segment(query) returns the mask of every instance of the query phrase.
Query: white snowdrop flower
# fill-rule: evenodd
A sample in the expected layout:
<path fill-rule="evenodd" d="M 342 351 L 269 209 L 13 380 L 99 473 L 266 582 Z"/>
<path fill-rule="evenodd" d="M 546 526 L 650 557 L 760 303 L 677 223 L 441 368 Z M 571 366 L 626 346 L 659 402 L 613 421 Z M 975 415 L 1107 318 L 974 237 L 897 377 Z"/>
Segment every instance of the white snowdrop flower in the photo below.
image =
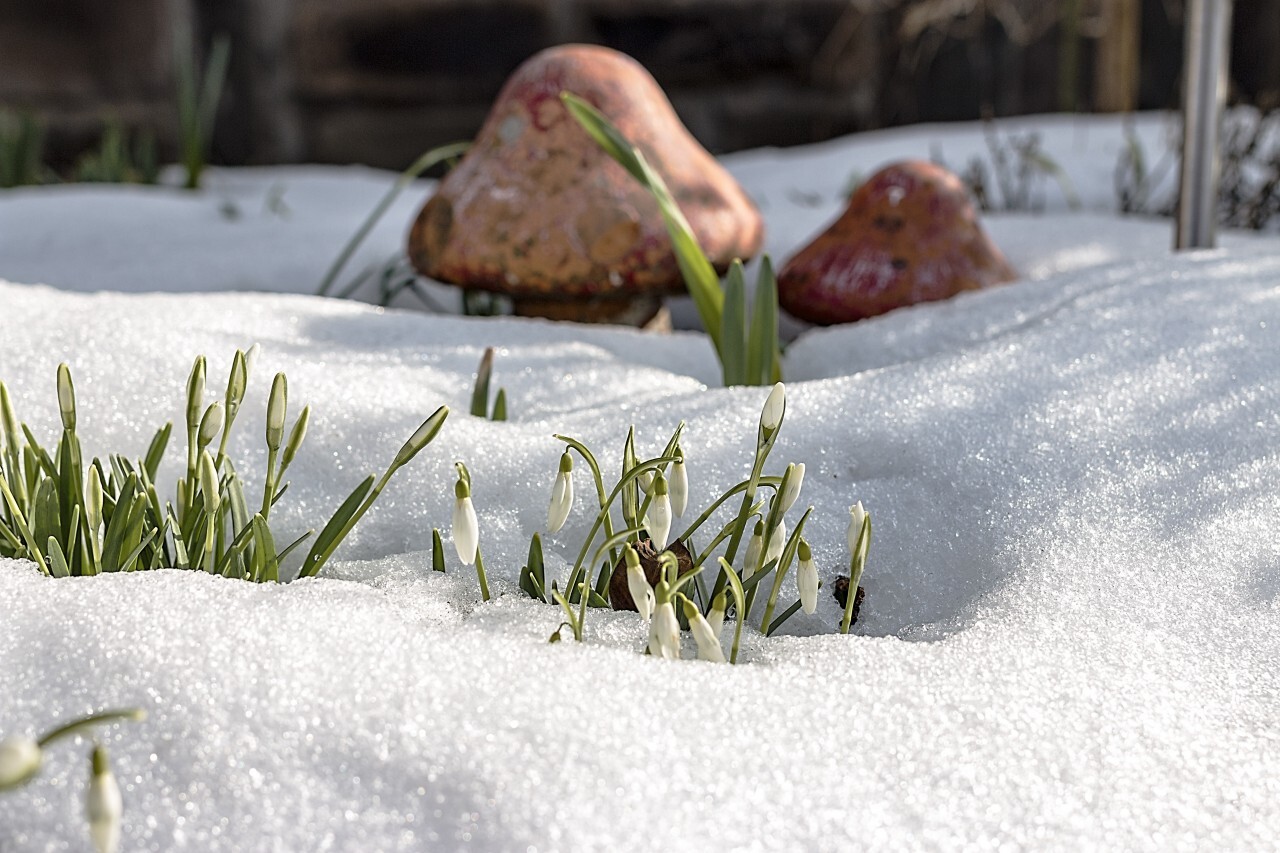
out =
<path fill-rule="evenodd" d="M 668 598 L 657 604 L 650 625 L 648 648 L 653 656 L 666 659 L 680 659 L 680 630 L 677 616 L 672 603 Z"/>
<path fill-rule="evenodd" d="M 266 442 L 270 450 L 278 450 L 282 442 L 285 424 L 287 408 L 287 381 L 284 373 L 276 373 L 269 396 L 266 423 Z"/>
<path fill-rule="evenodd" d="M 688 479 L 683 454 L 678 447 L 676 453 L 677 459 L 672 465 L 669 487 L 672 510 L 676 517 L 682 517 L 687 509 L 688 497 Z"/>
<path fill-rule="evenodd" d="M 211 516 L 217 512 L 220 504 L 219 478 L 214 460 L 208 451 L 204 449 L 201 453 L 199 468 L 199 478 L 205 512 Z"/>
<path fill-rule="evenodd" d="M 574 496 L 572 477 L 573 463 L 570 453 L 566 450 L 561 457 L 559 465 L 559 470 L 554 483 L 548 513 L 548 529 L 550 533 L 556 533 L 562 528 L 567 519 L 572 507 Z"/>
<path fill-rule="evenodd" d="M 802 487 L 805 473 L 805 463 L 788 464 L 787 471 L 783 478 L 785 486 L 780 496 L 780 513 L 784 514 L 790 510 L 798 498 Z"/>
<path fill-rule="evenodd" d="M 649 509 L 647 527 L 651 540 L 656 551 L 660 552 L 667 547 L 671 526 L 672 516 L 668 485 L 665 477 L 659 471 L 654 480 L 652 498 Z"/>
<path fill-rule="evenodd" d="M 780 518 L 777 525 L 774 529 L 769 539 L 764 559 L 764 565 L 772 561 L 781 559 L 782 554 L 786 540 L 787 534 L 785 521 Z"/>
<path fill-rule="evenodd" d="M 763 542 L 764 526 L 763 521 L 757 520 L 745 554 L 742 576 L 745 580 L 761 565 L 760 559 Z"/>
<path fill-rule="evenodd" d="M 464 565 L 471 565 L 475 563 L 478 546 L 478 520 L 471 498 L 469 486 L 461 476 L 455 486 L 455 494 L 456 498 L 452 514 L 452 537 L 457 554 Z"/>
<path fill-rule="evenodd" d="M 260 343 L 254 343 L 245 353 L 244 357 L 246 372 L 247 376 L 252 374 L 258 356 L 261 350 Z"/>
<path fill-rule="evenodd" d="M 783 382 L 778 382 L 772 388 L 762 409 L 760 420 L 760 426 L 767 433 L 777 429 L 782 419 L 785 407 L 785 388 Z"/>
<path fill-rule="evenodd" d="M 119 787 L 109 767 L 106 750 L 96 745 L 92 754 L 92 777 L 87 794 L 86 809 L 92 841 L 98 853 L 115 853 L 119 848 L 121 833 L 122 799 Z"/>
<path fill-rule="evenodd" d="M 649 620 L 653 617 L 654 603 L 654 592 L 645 575 L 639 559 L 638 553 L 629 544 L 624 547 L 624 557 L 626 568 L 628 590 L 638 611 L 644 619 Z"/>
<path fill-rule="evenodd" d="M 698 656 L 700 660 L 722 663 L 726 661 L 718 636 L 706 619 L 688 598 L 684 598 L 682 603 L 685 616 L 690 625 L 690 629 L 698 648 Z"/>
<path fill-rule="evenodd" d="M 711 628 L 714 635 L 718 638 L 722 630 L 727 608 L 727 596 L 726 592 L 722 591 L 713 598 L 711 610 L 706 619 Z"/>
<path fill-rule="evenodd" d="M 12 736 L 0 741 L 0 791 L 21 785 L 35 775 L 42 763 L 42 751 L 36 741 L 26 737 Z"/>
<path fill-rule="evenodd" d="M 859 501 L 850 507 L 850 520 L 847 532 L 847 539 L 849 550 L 851 555 L 856 554 L 858 541 L 864 524 L 866 514 L 861 501 Z"/>
<path fill-rule="evenodd" d="M 817 607 L 819 582 L 818 572 L 812 556 L 810 547 L 805 540 L 801 539 L 798 548 L 798 554 L 799 560 L 796 580 L 802 607 L 806 614 L 813 614 Z"/>
<path fill-rule="evenodd" d="M 57 384 L 58 400 L 61 419 L 65 429 L 74 432 L 76 424 L 76 408 L 74 390 L 68 365 L 64 363 L 60 363 L 57 370 Z"/>
<path fill-rule="evenodd" d="M 637 481 L 645 494 L 651 494 L 654 478 L 654 474 L 652 470 L 647 470 L 642 472 L 637 477 Z"/>

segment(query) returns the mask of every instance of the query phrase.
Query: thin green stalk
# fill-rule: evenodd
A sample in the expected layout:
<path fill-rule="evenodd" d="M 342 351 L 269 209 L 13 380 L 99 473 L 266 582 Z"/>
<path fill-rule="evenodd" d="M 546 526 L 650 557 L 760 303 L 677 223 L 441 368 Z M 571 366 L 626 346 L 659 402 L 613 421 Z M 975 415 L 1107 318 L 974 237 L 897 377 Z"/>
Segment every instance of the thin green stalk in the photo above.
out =
<path fill-rule="evenodd" d="M 863 523 L 851 560 L 850 582 L 846 599 L 845 609 L 840 628 L 841 634 L 848 634 L 852 621 L 852 614 L 856 601 L 858 586 L 865 566 L 871 535 L 871 518 L 869 513 L 864 516 Z"/>
<path fill-rule="evenodd" d="M 406 188 L 425 171 L 442 162 L 463 155 L 470 146 L 470 142 L 458 142 L 441 146 L 425 152 L 404 171 L 349 240 L 330 267 L 318 288 L 317 295 L 325 296 L 342 270 L 356 250 L 399 195 Z"/>
<path fill-rule="evenodd" d="M 46 733 L 38 739 L 37 745 L 42 749 L 57 740 L 79 732 L 96 724 L 118 720 L 141 721 L 146 718 L 146 713 L 141 709 L 134 709 L 110 710 L 101 712 L 69 722 Z"/>
<path fill-rule="evenodd" d="M 762 620 L 762 630 L 770 625 L 773 612 L 783 581 L 793 559 L 799 543 L 801 534 L 814 507 L 809 507 L 800 518 L 785 547 L 775 572 L 774 582 Z"/>

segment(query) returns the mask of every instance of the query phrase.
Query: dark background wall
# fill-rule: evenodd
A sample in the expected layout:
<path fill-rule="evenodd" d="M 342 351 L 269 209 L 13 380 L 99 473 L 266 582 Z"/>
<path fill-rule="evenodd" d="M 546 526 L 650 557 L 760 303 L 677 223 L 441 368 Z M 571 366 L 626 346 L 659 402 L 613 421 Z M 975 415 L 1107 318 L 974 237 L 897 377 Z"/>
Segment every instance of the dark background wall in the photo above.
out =
<path fill-rule="evenodd" d="M 545 46 L 574 40 L 606 44 L 633 55 L 653 72 L 694 134 L 714 151 L 815 141 L 852 131 L 920 121 L 944 121 L 1065 109 L 1116 110 L 1176 107 L 1182 48 L 1183 0 L 548 0 L 0 0 L 0 107 L 33 110 L 48 129 L 48 159 L 64 164 L 96 140 L 106 119 L 157 133 L 162 152 L 172 156 L 175 134 L 173 40 L 191 32 L 200 51 L 220 32 L 232 39 L 231 69 L 215 138 L 215 162 L 360 162 L 400 169 L 428 146 L 472 136 L 505 77 L 526 57 Z M 1280 107 L 1280 0 L 1236 0 L 1232 75 L 1233 99 Z"/>

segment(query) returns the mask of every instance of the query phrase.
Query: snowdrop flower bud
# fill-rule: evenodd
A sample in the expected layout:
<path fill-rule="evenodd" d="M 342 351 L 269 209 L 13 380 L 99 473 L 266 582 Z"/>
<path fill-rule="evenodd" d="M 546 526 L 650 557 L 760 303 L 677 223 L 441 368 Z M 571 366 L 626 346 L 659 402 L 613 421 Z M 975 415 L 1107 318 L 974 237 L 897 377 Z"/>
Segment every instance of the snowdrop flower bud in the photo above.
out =
<path fill-rule="evenodd" d="M 400 449 L 392 463 L 391 468 L 397 469 L 407 463 L 439 434 L 450 411 L 447 406 L 441 406 L 426 420 L 419 427 Z"/>
<path fill-rule="evenodd" d="M 680 632 L 678 620 L 668 591 L 669 587 L 665 581 L 659 581 L 659 600 L 650 624 L 648 647 L 651 654 L 656 657 L 675 660 L 680 658 Z"/>
<path fill-rule="evenodd" d="M 17 419 L 13 408 L 8 390 L 4 383 L 0 381 L 0 424 L 7 439 L 13 447 L 18 445 L 19 428 Z"/>
<path fill-rule="evenodd" d="M 805 473 L 805 463 L 789 464 L 783 478 L 784 487 L 780 496 L 780 514 L 784 514 L 790 510 L 798 498 L 802 487 Z"/>
<path fill-rule="evenodd" d="M 660 552 L 667 547 L 672 518 L 669 491 L 666 479 L 659 471 L 654 479 L 652 499 L 649 509 L 647 526 L 651 540 L 656 550 Z"/>
<path fill-rule="evenodd" d="M 201 420 L 198 433 L 198 446 L 203 448 L 209 445 L 213 439 L 222 429 L 224 421 L 224 411 L 221 402 L 214 402 L 206 410 Z"/>
<path fill-rule="evenodd" d="M 675 452 L 676 460 L 672 465 L 670 482 L 669 486 L 672 510 L 677 517 L 682 517 L 687 507 L 688 499 L 688 478 L 682 451 L 677 447 Z"/>
<path fill-rule="evenodd" d="M 638 553 L 627 543 L 624 547 L 624 558 L 626 569 L 628 590 L 638 611 L 644 619 L 649 620 L 653 617 L 654 601 L 654 591 L 648 582 L 640 562 Z"/>
<path fill-rule="evenodd" d="M 258 356 L 261 350 L 260 343 L 255 343 L 245 352 L 244 359 L 246 372 L 246 376 L 251 375 L 253 371 Z"/>
<path fill-rule="evenodd" d="M 266 441 L 269 449 L 273 451 L 278 450 L 282 442 L 287 409 L 287 381 L 284 373 L 277 373 L 273 382 L 268 403 L 266 423 Z"/>
<path fill-rule="evenodd" d="M 14 736 L 0 741 L 0 791 L 19 786 L 33 777 L 40 768 L 42 761 L 42 751 L 37 742 L 29 738 Z"/>
<path fill-rule="evenodd" d="M 715 636 L 719 637 L 722 630 L 727 608 L 727 593 L 722 591 L 713 598 L 711 611 L 706 618 Z"/>
<path fill-rule="evenodd" d="M 858 542 L 863 527 L 866 513 L 860 500 L 850 508 L 850 521 L 847 532 L 847 541 L 851 555 L 856 554 Z"/>
<path fill-rule="evenodd" d="M 638 483 L 646 494 L 651 494 L 654 480 L 654 474 L 652 470 L 647 470 L 640 473 L 637 478 Z"/>
<path fill-rule="evenodd" d="M 64 429 L 68 431 L 74 431 L 76 424 L 76 408 L 74 390 L 69 369 L 66 363 L 61 363 L 57 370 L 57 388 L 60 413 Z"/>
<path fill-rule="evenodd" d="M 798 548 L 799 561 L 797 575 L 797 585 L 803 610 L 807 614 L 813 614 L 816 610 L 818 597 L 819 579 L 817 569 L 814 563 L 810 547 L 805 540 L 801 538 Z"/>
<path fill-rule="evenodd" d="M 119 848 L 121 832 L 122 799 L 119 787 L 109 765 L 106 750 L 100 746 L 95 746 L 92 756 L 92 776 L 87 795 L 86 810 L 91 838 L 98 853 L 115 853 Z"/>
<path fill-rule="evenodd" d="M 187 383 L 187 403 L 186 422 L 189 433 L 198 429 L 203 410 L 203 396 L 205 388 L 206 362 L 204 356 L 198 356 L 193 364 Z"/>
<path fill-rule="evenodd" d="M 743 571 L 742 575 L 744 579 L 755 573 L 760 564 L 760 559 L 763 542 L 764 526 L 763 521 L 757 520 L 745 554 Z"/>
<path fill-rule="evenodd" d="M 782 555 L 787 536 L 785 520 L 779 519 L 778 523 L 769 539 L 767 549 L 764 558 L 764 564 L 768 564 L 771 561 L 780 560 Z"/>
<path fill-rule="evenodd" d="M 293 461 L 306 436 L 309 424 L 310 410 L 309 406 L 304 406 L 291 431 L 282 456 L 281 470 L 287 469 Z"/>
<path fill-rule="evenodd" d="M 247 388 L 248 370 L 245 353 L 241 350 L 237 349 L 234 355 L 225 395 L 227 403 L 227 415 L 229 419 L 233 420 L 243 400 Z"/>
<path fill-rule="evenodd" d="M 785 408 L 785 388 L 783 382 L 778 382 L 772 388 L 762 410 L 760 418 L 760 428 L 768 434 L 777 429 L 782 419 Z"/>
<path fill-rule="evenodd" d="M 698 647 L 698 656 L 700 660 L 722 663 L 726 661 L 718 636 L 706 619 L 688 598 L 683 598 L 682 602 L 684 613 L 690 625 L 690 629 Z"/>
<path fill-rule="evenodd" d="M 212 515 L 216 513 L 220 505 L 219 479 L 215 463 L 210 453 L 206 450 L 201 453 L 199 472 L 200 484 L 206 514 Z"/>
<path fill-rule="evenodd" d="M 90 531 L 96 535 L 102 523 L 103 500 L 104 496 L 98 467 L 92 464 L 89 469 L 88 480 L 86 484 L 86 497 L 85 504 L 86 518 Z"/>
<path fill-rule="evenodd" d="M 563 526 L 571 510 L 574 498 L 572 477 L 573 463 L 570 453 L 566 451 L 562 454 L 559 464 L 559 470 L 554 483 L 548 513 L 548 530 L 552 533 L 558 532 Z"/>
<path fill-rule="evenodd" d="M 471 498 L 469 485 L 464 477 L 460 476 L 455 486 L 455 502 L 452 515 L 452 534 L 456 552 L 464 565 L 471 565 L 475 563 L 478 546 L 478 521 Z"/>

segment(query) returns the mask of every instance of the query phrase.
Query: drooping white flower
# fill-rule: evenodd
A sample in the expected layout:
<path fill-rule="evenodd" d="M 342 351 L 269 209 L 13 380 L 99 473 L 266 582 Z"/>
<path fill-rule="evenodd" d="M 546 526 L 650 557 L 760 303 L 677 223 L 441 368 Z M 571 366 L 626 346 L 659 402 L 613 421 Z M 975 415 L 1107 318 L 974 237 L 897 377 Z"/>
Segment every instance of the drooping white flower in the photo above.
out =
<path fill-rule="evenodd" d="M 847 539 L 849 550 L 851 555 L 855 554 L 857 550 L 857 544 L 864 525 L 866 513 L 860 500 L 850 507 L 850 520 L 847 532 Z"/>
<path fill-rule="evenodd" d="M 695 605 L 687 598 L 683 598 L 682 602 L 684 614 L 690 625 L 690 629 L 698 648 L 698 656 L 700 660 L 723 663 L 726 659 L 717 634 Z"/>
<path fill-rule="evenodd" d="M 805 540 L 801 539 L 798 548 L 798 556 L 799 560 L 796 580 L 802 607 L 806 614 L 812 614 L 816 611 L 818 598 L 819 581 L 818 572 L 812 556 L 810 547 Z"/>
<path fill-rule="evenodd" d="M 550 533 L 557 533 L 563 526 L 571 510 L 574 498 L 572 477 L 573 463 L 570 453 L 566 450 L 560 459 L 559 468 L 553 487 L 548 513 L 548 529 Z"/>
<path fill-rule="evenodd" d="M 637 553 L 629 544 L 624 547 L 624 557 L 626 568 L 628 590 L 638 611 L 645 620 L 652 619 L 654 607 L 654 592 L 645 575 Z"/>
<path fill-rule="evenodd" d="M 682 451 L 677 447 L 676 452 L 677 459 L 672 465 L 669 487 L 672 510 L 676 517 L 682 517 L 687 507 L 688 499 L 688 478 Z"/>
<path fill-rule="evenodd" d="M 650 625 L 648 648 L 653 656 L 673 660 L 680 658 L 680 628 L 674 607 L 669 597 L 664 596 L 662 601 L 657 604 Z M 660 582 L 660 586 L 665 586 L 665 582 Z"/>
<path fill-rule="evenodd" d="M 744 580 L 754 574 L 760 565 L 761 550 L 763 546 L 764 525 L 762 520 L 757 520 L 745 554 L 742 575 Z"/>
<path fill-rule="evenodd" d="M 707 621 L 711 628 L 715 636 L 719 637 L 722 630 L 727 608 L 727 593 L 722 591 L 715 596 L 712 602 L 712 607 L 710 612 L 706 617 Z"/>
<path fill-rule="evenodd" d="M 668 485 L 665 477 L 659 471 L 654 479 L 652 497 L 647 516 L 647 526 L 653 546 L 659 553 L 667 547 L 670 532 L 672 517 L 672 512 Z"/>
<path fill-rule="evenodd" d="M 787 536 L 786 525 L 785 521 L 781 517 L 769 538 L 763 562 L 767 565 L 770 561 L 780 560 L 783 552 Z"/>
<path fill-rule="evenodd" d="M 96 745 L 92 754 L 92 778 L 87 792 L 86 809 L 91 837 L 97 853 L 115 853 L 119 848 L 121 833 L 122 799 L 119 787 L 109 767 L 106 750 Z"/>
<path fill-rule="evenodd" d="M 452 537 L 457 554 L 462 563 L 469 566 L 474 564 L 478 547 L 478 519 L 471 499 L 470 488 L 465 479 L 460 476 L 455 486 L 455 501 L 452 514 Z"/>
<path fill-rule="evenodd" d="M 803 483 L 805 472 L 805 463 L 788 464 L 787 472 L 784 476 L 785 487 L 782 491 L 779 498 L 780 504 L 780 513 L 784 514 L 789 511 L 799 497 Z"/>
<path fill-rule="evenodd" d="M 785 408 L 785 388 L 783 382 L 778 382 L 773 387 L 769 394 L 763 407 L 760 418 L 760 427 L 767 433 L 777 429 L 782 419 Z"/>
<path fill-rule="evenodd" d="M 0 791 L 22 784 L 36 774 L 42 764 L 42 751 L 36 741 L 28 737 L 12 736 L 0 741 Z"/>

